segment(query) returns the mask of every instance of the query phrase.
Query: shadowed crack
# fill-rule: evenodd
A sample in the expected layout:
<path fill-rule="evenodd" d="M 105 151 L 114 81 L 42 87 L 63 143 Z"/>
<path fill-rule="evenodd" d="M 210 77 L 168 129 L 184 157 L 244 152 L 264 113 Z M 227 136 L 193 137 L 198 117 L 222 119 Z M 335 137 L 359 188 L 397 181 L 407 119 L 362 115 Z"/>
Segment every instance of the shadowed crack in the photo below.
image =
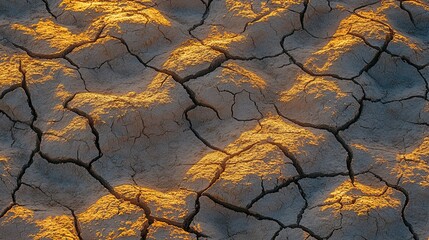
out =
<path fill-rule="evenodd" d="M 95 179 L 116 198 L 120 200 L 126 201 L 134 205 L 139 207 L 143 210 L 148 221 L 148 228 L 155 220 L 158 221 L 163 222 L 173 226 L 181 228 L 200 237 L 205 237 L 205 235 L 192 228 L 183 226 L 184 224 L 160 217 L 151 216 L 151 210 L 145 202 L 141 201 L 139 196 L 136 198 L 129 198 L 122 195 L 115 191 L 113 187 L 93 169 L 91 164 L 102 156 L 99 156 L 92 160 L 90 164 L 86 164 L 78 160 L 70 158 L 62 159 L 58 159 L 52 158 L 43 153 L 40 148 L 43 132 L 34 124 L 38 117 L 37 112 L 32 103 L 31 94 L 27 84 L 26 73 L 20 62 L 19 69 L 22 75 L 22 81 L 21 85 L 27 97 L 27 102 L 31 110 L 33 118 L 30 124 L 22 123 L 28 125 L 37 134 L 36 147 L 31 153 L 28 161 L 22 168 L 17 177 L 17 184 L 12 193 L 12 201 L 0 214 L 0 219 L 11 209 L 16 205 L 16 194 L 22 185 L 23 184 L 22 179 L 28 168 L 30 168 L 34 160 L 35 155 L 37 154 L 42 158 L 52 164 L 59 164 L 70 163 L 85 168 L 90 175 Z M 75 113 L 87 119 L 90 125 L 94 126 L 94 122 L 89 115 L 81 111 L 73 109 L 68 109 L 71 111 L 75 110 Z M 74 218 L 74 224 L 80 239 L 80 232 L 78 223 L 73 211 L 72 215 Z M 65 108 L 68 104 L 75 96 L 70 97 L 64 105 Z M 145 230 L 142 230 L 142 238 L 145 239 Z M 9 119 L 13 121 L 12 118 L 2 111 L 1 113 L 5 114 Z M 98 134 L 95 128 L 90 127 Z M 99 147 L 100 155 L 102 155 L 101 149 Z"/>
<path fill-rule="evenodd" d="M 401 216 L 405 226 L 406 226 L 412 235 L 414 240 L 419 240 L 419 238 L 410 222 L 406 219 L 405 212 L 405 210 L 409 203 L 410 199 L 409 193 L 407 192 L 405 188 L 402 187 L 397 184 L 392 184 L 383 179 L 382 177 L 370 171 L 368 171 L 368 172 L 381 181 L 387 185 L 385 186 L 387 186 L 396 190 L 400 192 L 404 195 L 405 199 L 401 212 Z"/>
<path fill-rule="evenodd" d="M 399 0 L 400 4 L 400 8 L 405 11 L 408 15 L 409 18 L 411 22 L 414 26 L 415 27 L 416 27 L 416 23 L 412 14 L 411 11 L 410 11 L 405 7 L 403 3 L 407 1 L 405 0 L 406 1 L 402 0 Z"/>
<path fill-rule="evenodd" d="M 77 233 L 78 238 L 79 240 L 83 240 L 83 237 L 82 239 L 81 234 L 79 222 L 74 210 L 72 209 L 68 209 L 70 210 L 73 217 L 73 221 L 75 229 Z"/>
<path fill-rule="evenodd" d="M 51 199 L 50 200 L 63 207 L 69 210 L 73 219 L 73 223 L 76 233 L 77 236 L 79 240 L 82 240 L 80 227 L 79 222 L 74 210 L 70 207 L 63 204 L 59 201 L 55 199 L 44 191 L 43 191 L 41 187 L 36 186 L 23 182 L 22 185 L 24 185 L 33 189 L 35 189 L 37 190 L 47 197 Z"/>
<path fill-rule="evenodd" d="M 280 221 L 276 219 L 270 217 L 264 216 L 258 213 L 248 210 L 250 209 L 240 207 L 223 201 L 207 193 L 202 194 L 211 200 L 215 203 L 220 205 L 228 209 L 239 213 L 243 213 L 249 216 L 253 217 L 258 220 L 264 220 L 276 222 L 281 228 L 299 228 L 303 230 L 316 239 L 320 240 L 325 238 L 319 236 L 309 229 L 301 225 L 297 224 L 285 225 Z"/>
<path fill-rule="evenodd" d="M 37 135 L 35 146 L 30 155 L 27 163 L 23 165 L 17 177 L 16 181 L 16 185 L 12 193 L 12 202 L 0 214 L 0 218 L 4 216 L 12 207 L 16 205 L 16 193 L 20 188 L 22 184 L 22 179 L 27 170 L 33 163 L 35 155 L 40 151 L 40 146 L 42 135 L 42 131 L 33 124 L 37 121 L 38 115 L 33 105 L 30 91 L 27 84 L 26 73 L 22 66 L 22 62 L 19 62 L 19 71 L 22 75 L 22 81 L 20 85 L 23 89 L 27 98 L 27 103 L 30 109 L 31 109 L 31 113 L 33 117 L 29 126 Z M 1 112 L 9 117 L 8 118 L 14 122 L 18 121 L 13 121 L 11 117 L 6 114 L 7 113 Z"/>
<path fill-rule="evenodd" d="M 290 184 L 294 183 L 298 183 L 299 180 L 306 179 L 324 178 L 328 177 L 349 176 L 349 172 L 328 173 L 321 173 L 315 172 L 313 173 L 305 174 L 301 176 L 297 176 L 289 177 L 288 178 L 283 180 L 284 181 L 271 189 L 264 189 L 259 195 L 252 199 L 248 205 L 247 204 L 246 208 L 249 209 L 257 202 L 266 196 L 266 195 L 276 193 L 280 191 L 282 189 L 289 186 Z M 354 175 L 359 175 L 364 173 L 366 172 L 361 172 L 363 173 L 358 173 Z"/>
<path fill-rule="evenodd" d="M 282 145 L 278 143 L 268 141 L 268 143 L 269 143 L 276 146 L 282 151 L 285 156 L 291 160 L 294 167 L 299 175 L 300 176 L 304 176 L 305 174 L 298 160 L 287 148 Z"/>
<path fill-rule="evenodd" d="M 200 209 L 200 202 L 199 200 L 206 192 L 209 189 L 220 179 L 222 174 L 225 170 L 227 166 L 227 162 L 232 158 L 239 155 L 244 152 L 247 151 L 252 148 L 256 145 L 260 143 L 259 142 L 250 145 L 235 153 L 231 153 L 223 152 L 228 155 L 222 161 L 220 165 L 220 170 L 216 171 L 215 175 L 210 182 L 207 187 L 197 193 L 197 198 L 195 202 L 195 211 L 191 212 L 185 219 L 184 223 L 185 229 L 190 228 L 190 226 L 195 216 L 199 213 Z"/>
<path fill-rule="evenodd" d="M 147 228 L 143 229 L 141 233 L 144 239 L 147 233 L 147 229 L 150 225 L 154 223 L 155 220 L 177 227 L 181 228 L 188 232 L 192 233 L 198 236 L 205 237 L 205 235 L 192 228 L 187 228 L 181 223 L 177 222 L 164 218 L 151 215 L 151 211 L 147 203 L 141 200 L 141 194 L 139 194 L 134 198 L 127 197 L 119 193 L 111 186 L 109 182 L 99 175 L 92 167 L 77 160 L 63 160 L 59 161 L 56 159 L 52 159 L 48 157 L 41 155 L 45 160 L 52 164 L 58 164 L 71 163 L 81 167 L 85 168 L 90 175 L 96 180 L 112 195 L 117 199 L 128 202 L 142 209 L 148 222 Z"/>
<path fill-rule="evenodd" d="M 189 35 L 190 35 L 195 38 L 195 37 L 192 33 L 194 30 L 203 25 L 208 16 L 210 12 L 210 7 L 213 1 L 214 0 L 208 0 L 208 2 L 206 3 L 202 0 L 201 0 L 205 6 L 206 8 L 199 23 L 198 23 L 194 25 L 189 29 L 188 30 Z"/>
<path fill-rule="evenodd" d="M 99 159 L 103 156 L 99 141 L 100 141 L 100 135 L 98 131 L 95 127 L 94 119 L 88 114 L 78 109 L 69 107 L 69 103 L 73 100 L 76 95 L 73 95 L 73 96 L 66 100 L 66 101 L 63 106 L 65 108 L 69 110 L 86 119 L 87 119 L 89 125 L 91 129 L 91 131 L 95 138 L 94 143 L 96 147 L 98 152 L 98 156 L 97 156 L 90 161 L 89 166 L 90 166 Z"/>
<path fill-rule="evenodd" d="M 192 131 L 196 138 L 197 138 L 205 145 L 209 148 L 223 153 L 228 154 L 227 152 L 220 148 L 215 146 L 210 143 L 199 134 L 197 130 L 195 130 L 192 124 L 192 122 L 189 118 L 188 114 L 189 112 L 197 107 L 198 106 L 194 105 L 187 109 L 184 114 L 187 121 L 188 121 L 190 130 Z"/>
<path fill-rule="evenodd" d="M 51 10 L 50 6 L 47 0 L 41 0 L 44 2 L 45 6 L 46 9 L 49 14 L 55 19 L 57 19 L 57 16 L 54 14 L 53 13 Z"/>
<path fill-rule="evenodd" d="M 280 233 L 283 229 L 281 226 L 280 229 L 274 233 L 273 238 L 272 236 L 271 240 L 275 240 L 279 235 Z"/>
<path fill-rule="evenodd" d="M 0 100 L 4 98 L 8 93 L 12 92 L 17 89 L 22 87 L 22 84 L 16 84 L 9 86 L 9 87 L 1 92 L 0 96 Z"/>
<path fill-rule="evenodd" d="M 347 153 L 346 163 L 350 178 L 353 184 L 354 180 L 354 172 L 352 168 L 353 152 L 351 148 L 344 140 L 339 134 L 339 132 L 347 129 L 358 120 L 362 112 L 363 104 L 364 103 L 360 103 L 360 106 L 358 114 L 350 121 L 344 125 L 338 128 L 334 128 L 323 124 L 317 125 L 309 123 L 304 123 L 288 117 L 281 113 L 278 108 L 275 104 L 273 104 L 276 110 L 278 115 L 302 127 L 314 128 L 316 129 L 325 130 L 329 132 L 334 135 L 334 136 L 337 141 Z"/>
<path fill-rule="evenodd" d="M 223 92 L 232 95 L 233 99 L 233 103 L 230 107 L 230 110 L 231 116 L 234 120 L 239 121 L 245 122 L 250 121 L 258 121 L 262 119 L 263 118 L 263 114 L 260 110 L 256 101 L 253 100 L 251 96 L 251 92 L 248 91 L 244 89 L 239 92 L 235 93 L 228 90 L 220 90 L 218 86 L 216 88 L 219 93 Z M 244 119 L 240 119 L 237 117 L 235 117 L 234 111 L 234 107 L 237 103 L 236 102 L 237 94 L 247 93 L 248 99 L 252 102 L 260 117 L 256 118 Z M 223 67 L 225 68 L 233 71 L 232 69 L 228 67 Z"/>
<path fill-rule="evenodd" d="M 299 183 L 299 182 L 294 183 L 296 184 L 299 190 L 299 192 L 304 201 L 304 205 L 297 216 L 297 224 L 300 224 L 301 221 L 304 213 L 305 211 L 308 207 L 308 202 L 306 196 L 306 195 L 303 189 Z"/>

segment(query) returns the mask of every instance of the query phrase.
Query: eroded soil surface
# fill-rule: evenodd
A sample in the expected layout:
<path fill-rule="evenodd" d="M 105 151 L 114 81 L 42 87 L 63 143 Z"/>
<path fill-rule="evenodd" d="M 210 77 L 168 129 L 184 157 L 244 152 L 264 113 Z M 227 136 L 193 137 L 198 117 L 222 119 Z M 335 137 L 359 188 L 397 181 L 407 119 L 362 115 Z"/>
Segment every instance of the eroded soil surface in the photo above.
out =
<path fill-rule="evenodd" d="M 0 0 L 0 239 L 295 239 L 429 239 L 429 3 L 423 0 L 155 0 Z"/>

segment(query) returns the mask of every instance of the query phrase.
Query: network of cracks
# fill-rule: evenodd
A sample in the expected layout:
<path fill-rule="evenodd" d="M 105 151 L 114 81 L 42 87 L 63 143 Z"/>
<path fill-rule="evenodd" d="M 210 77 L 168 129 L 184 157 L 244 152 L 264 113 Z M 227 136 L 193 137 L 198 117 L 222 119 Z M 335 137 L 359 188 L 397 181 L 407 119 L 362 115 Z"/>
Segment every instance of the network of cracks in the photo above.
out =
<path fill-rule="evenodd" d="M 429 100 L 429 2 L 422 0 L 169 0 L 0 0 L 0 239 L 429 239 Z"/>

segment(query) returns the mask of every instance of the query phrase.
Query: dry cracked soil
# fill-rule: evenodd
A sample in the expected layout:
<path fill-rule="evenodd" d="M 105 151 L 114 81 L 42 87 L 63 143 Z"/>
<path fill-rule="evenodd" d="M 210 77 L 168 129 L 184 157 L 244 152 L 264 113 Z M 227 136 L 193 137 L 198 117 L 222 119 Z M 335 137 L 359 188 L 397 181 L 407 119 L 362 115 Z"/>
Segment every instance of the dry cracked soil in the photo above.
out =
<path fill-rule="evenodd" d="M 429 2 L 425 0 L 47 0 L 0 0 L 0 240 L 80 239 L 336 239 L 429 239 Z"/>

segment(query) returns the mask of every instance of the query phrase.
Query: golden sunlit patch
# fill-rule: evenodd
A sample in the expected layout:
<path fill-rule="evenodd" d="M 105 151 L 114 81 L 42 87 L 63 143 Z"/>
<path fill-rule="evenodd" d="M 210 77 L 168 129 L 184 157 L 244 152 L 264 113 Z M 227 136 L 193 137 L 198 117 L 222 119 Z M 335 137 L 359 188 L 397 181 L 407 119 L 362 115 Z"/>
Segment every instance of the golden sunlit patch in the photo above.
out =
<path fill-rule="evenodd" d="M 255 129 L 242 133 L 238 139 L 226 147 L 226 151 L 233 153 L 238 152 L 250 145 L 260 142 L 274 142 L 288 147 L 289 151 L 296 153 L 300 153 L 300 147 L 308 145 L 318 146 L 324 139 L 324 137 L 320 135 L 316 135 L 310 131 L 294 124 L 286 122 L 279 116 L 274 116 L 263 119 L 260 123 L 261 123 L 262 128 L 258 126 Z"/>
<path fill-rule="evenodd" d="M 236 16 L 238 16 L 249 19 L 258 19 L 258 21 L 266 21 L 270 16 L 274 16 L 280 13 L 285 12 L 293 5 L 297 5 L 302 3 L 302 0 L 284 0 L 262 1 L 253 1 L 249 0 L 241 1 L 230 0 L 226 0 L 226 6 L 229 12 Z"/>
<path fill-rule="evenodd" d="M 48 130 L 44 136 L 44 140 L 49 141 L 61 141 L 66 142 L 74 138 L 72 137 L 76 136 L 76 132 L 87 131 L 91 131 L 86 118 L 79 116 L 75 116 L 66 127 L 59 129 L 52 129 Z"/>
<path fill-rule="evenodd" d="M 101 14 L 103 15 L 101 19 L 102 22 L 112 24 L 117 24 L 121 22 L 138 23 L 146 24 L 151 23 L 159 25 L 170 26 L 171 24 L 169 20 L 165 17 L 156 9 L 152 7 L 153 3 L 149 0 L 137 1 L 128 1 L 130 0 L 123 1 L 101 0 L 88 1 L 80 0 L 63 0 L 60 5 L 62 7 L 67 11 L 84 12 L 88 11 Z"/>
<path fill-rule="evenodd" d="M 366 24 L 360 24 L 358 29 L 355 30 L 359 35 L 363 36 L 367 39 L 373 39 L 377 36 L 383 36 L 381 35 L 389 33 L 387 27 L 390 26 L 388 17 L 389 11 L 394 9 L 397 11 L 403 11 L 397 1 L 382 1 L 380 6 L 374 10 L 367 9 L 358 11 L 359 15 L 361 15 L 365 18 L 361 20 L 369 22 Z M 411 38 L 400 33 L 400 31 L 395 31 L 395 33 L 392 40 L 392 44 L 400 44 L 407 48 L 412 50 L 417 53 L 423 50 L 421 46 Z M 422 11 L 429 11 L 429 7 L 421 2 L 415 1 L 409 1 L 402 3 L 405 6 L 410 5 L 424 10 Z M 387 25 L 387 26 L 382 26 L 377 22 L 381 22 Z M 378 27 L 369 27 L 368 24 L 375 26 Z M 370 19 L 374 20 L 376 21 L 370 21 L 366 19 Z M 356 26 L 350 25 L 354 28 Z"/>
<path fill-rule="evenodd" d="M 397 174 L 397 176 L 401 178 L 404 183 L 416 183 L 424 187 L 429 187 L 429 166 L 428 162 L 429 158 L 429 137 L 425 137 L 421 145 L 414 149 L 411 153 L 405 154 L 401 154 L 397 156 L 397 160 L 399 161 L 393 169 L 393 172 Z"/>
<path fill-rule="evenodd" d="M 377 41 L 380 48 L 389 33 L 389 29 L 385 26 L 377 22 L 355 15 L 351 15 L 341 21 L 332 38 L 329 42 L 320 49 L 312 54 L 312 56 L 306 61 L 305 65 L 310 66 L 319 72 L 329 71 L 336 61 L 340 61 L 344 54 L 353 50 L 354 50 L 358 44 L 364 45 L 364 41 L 354 35 L 360 36 L 371 42 Z M 380 19 L 380 14 L 376 16 Z"/>
<path fill-rule="evenodd" d="M 9 160 L 9 158 L 5 156 L 0 155 L 0 162 L 8 162 Z"/>
<path fill-rule="evenodd" d="M 72 107 L 80 108 L 83 106 L 91 106 L 92 111 L 89 114 L 97 121 L 101 121 L 101 116 L 109 114 L 113 110 L 127 111 L 131 108 L 148 108 L 154 105 L 159 105 L 171 103 L 173 100 L 171 94 L 172 89 L 176 87 L 176 83 L 171 78 L 167 78 L 167 75 L 163 74 L 157 74 L 142 93 L 130 92 L 126 95 L 120 94 L 98 93 L 81 93 L 76 95 L 72 102 Z"/>
<path fill-rule="evenodd" d="M 376 5 L 378 6 L 376 9 L 364 8 L 356 12 L 360 13 L 358 14 L 368 19 L 372 19 L 383 22 L 388 22 L 388 20 L 386 14 L 385 15 L 384 11 L 389 9 L 390 8 L 396 8 L 400 7 L 396 5 L 395 1 L 387 0 L 383 0 L 380 5 Z"/>
<path fill-rule="evenodd" d="M 224 32 L 220 31 L 218 27 L 214 26 L 210 28 L 210 32 L 207 38 L 202 41 L 206 45 L 219 48 L 224 50 L 228 50 L 231 44 L 238 43 L 239 43 L 245 40 L 245 36 L 241 34 L 237 34 L 229 32 Z"/>
<path fill-rule="evenodd" d="M 228 7 L 228 12 L 230 12 L 236 15 L 249 18 L 249 19 L 254 18 L 255 18 L 258 16 L 256 12 L 252 9 L 252 7 L 251 3 L 246 3 L 241 1 L 227 0 L 226 3 L 227 9 Z M 260 7 L 265 7 L 266 3 L 262 2 Z"/>
<path fill-rule="evenodd" d="M 115 190 L 124 196 L 128 198 L 134 199 L 140 197 L 141 201 L 147 203 L 150 207 L 151 211 L 153 215 L 169 219 L 173 219 L 175 220 L 184 218 L 188 213 L 189 210 L 187 206 L 189 201 L 189 203 L 193 202 L 194 194 L 188 191 L 184 190 L 175 190 L 166 192 L 154 190 L 149 188 L 142 187 L 138 187 L 133 185 L 122 185 L 114 188 Z"/>
<path fill-rule="evenodd" d="M 100 198 L 86 210 L 78 215 L 79 222 L 86 228 L 95 227 L 97 230 L 96 235 L 98 238 L 109 239 L 117 239 L 123 237 L 135 237 L 139 236 L 141 230 L 146 221 L 143 210 L 137 206 L 125 201 L 120 200 L 110 194 Z"/>
<path fill-rule="evenodd" d="M 191 234 L 187 232 L 182 229 L 172 226 L 162 222 L 156 221 L 150 226 L 148 233 L 147 239 L 176 239 L 185 240 L 196 239 Z"/>
<path fill-rule="evenodd" d="M 220 81 L 222 83 L 229 83 L 231 82 L 238 86 L 241 86 L 247 84 L 254 88 L 264 89 L 265 88 L 267 84 L 265 80 L 254 72 L 245 68 L 240 66 L 237 64 L 233 62 L 227 62 L 229 63 L 225 64 L 222 70 L 222 76 L 223 76 Z M 239 75 L 238 77 L 236 76 Z"/>
<path fill-rule="evenodd" d="M 193 67 L 198 66 L 204 64 L 208 64 L 212 63 L 216 59 L 222 57 L 223 55 L 222 53 L 214 50 L 209 47 L 202 44 L 196 40 L 188 40 L 175 49 L 170 55 L 167 61 L 163 65 L 163 67 L 172 71 L 177 72 L 181 72 L 187 69 L 193 69 Z"/>
<path fill-rule="evenodd" d="M 21 219 L 25 221 L 30 222 L 33 220 L 34 216 L 34 211 L 23 206 L 14 205 L 7 213 L 6 212 L 4 223 L 2 224 L 12 222 L 16 219 Z"/>
<path fill-rule="evenodd" d="M 227 170 L 230 173 L 223 176 L 228 180 L 234 182 L 238 182 L 251 174 L 255 174 L 261 176 L 273 174 L 281 175 L 281 166 L 284 166 L 285 162 L 283 153 L 280 154 L 279 149 L 271 143 L 278 144 L 285 146 L 291 153 L 296 154 L 302 153 L 301 147 L 306 146 L 316 146 L 325 140 L 324 136 L 317 135 L 306 129 L 285 121 L 278 116 L 273 116 L 262 120 L 258 126 L 251 130 L 241 134 L 240 137 L 226 147 L 225 150 L 230 153 L 234 154 L 254 145 L 250 150 L 244 152 L 228 161 L 229 166 Z M 220 165 L 228 156 L 218 152 L 211 152 L 205 156 L 192 167 L 188 171 L 184 180 L 185 185 L 191 184 L 200 188 L 206 187 L 220 169 Z"/>
<path fill-rule="evenodd" d="M 345 211 L 350 211 L 354 212 L 358 215 L 367 215 L 372 210 L 376 210 L 386 208 L 396 208 L 401 205 L 401 201 L 395 198 L 394 198 L 392 189 L 386 186 L 382 187 L 375 187 L 363 184 L 355 181 L 353 185 L 348 179 L 338 187 L 334 191 L 330 193 L 330 197 L 325 200 L 321 210 L 323 211 L 331 209 L 338 214 Z"/>
<path fill-rule="evenodd" d="M 73 95 L 72 93 L 68 91 L 64 85 L 65 84 L 58 84 L 55 91 L 55 95 L 62 103 L 64 102 Z M 62 110 L 65 108 L 61 105 L 59 104 L 54 108 L 57 110 Z"/>
<path fill-rule="evenodd" d="M 15 30 L 20 31 L 26 35 L 30 36 L 37 42 L 44 41 L 48 43 L 50 47 L 58 50 L 62 50 L 72 45 L 88 41 L 91 39 L 91 35 L 87 32 L 77 33 L 78 32 L 73 32 L 68 28 L 60 25 L 56 23 L 50 19 L 41 19 L 35 24 L 28 26 L 20 24 L 12 24 L 11 28 Z"/>
<path fill-rule="evenodd" d="M 243 180 L 251 176 L 257 176 L 262 177 L 271 175 L 276 178 L 282 175 L 282 171 L 285 167 L 285 157 L 283 153 L 279 150 L 277 146 L 270 144 L 259 144 L 246 151 L 242 153 L 236 157 L 232 158 L 228 161 L 228 166 L 222 176 L 222 179 L 228 181 L 232 184 L 237 184 Z M 269 177 L 268 178 L 263 180 L 277 180 L 273 178 Z M 292 168 L 294 166 L 288 166 Z"/>
<path fill-rule="evenodd" d="M 101 220 L 108 220 L 113 218 L 116 216 L 120 216 L 126 214 L 131 214 L 136 213 L 143 214 L 143 210 L 136 206 L 128 202 L 123 201 L 119 200 L 111 194 L 104 196 L 99 199 L 86 210 L 82 213 L 78 215 L 79 221 L 84 224 L 89 222 Z"/>
<path fill-rule="evenodd" d="M 34 80 L 38 80 L 34 83 L 45 83 L 51 81 L 56 82 L 60 85 L 61 80 L 65 80 L 63 78 L 70 78 L 74 80 L 79 81 L 77 75 L 76 70 L 66 67 L 62 61 L 58 60 L 40 60 L 32 58 L 24 57 L 20 60 L 22 60 L 23 69 L 25 70 L 27 80 L 29 81 Z M 55 94 L 61 94 L 60 92 Z"/>
<path fill-rule="evenodd" d="M 10 57 L 6 54 L 2 54 L 0 50 L 0 95 L 3 90 L 8 88 L 13 85 L 20 84 L 22 80 L 22 74 L 18 71 L 19 67 L 18 59 L 15 57 Z"/>
<path fill-rule="evenodd" d="M 313 67 L 319 72 L 321 72 L 329 70 L 333 64 L 343 56 L 347 52 L 353 49 L 354 46 L 360 43 L 360 40 L 355 37 L 347 35 L 340 38 L 336 38 L 332 40 L 321 49 L 313 53 L 313 57 L 309 58 L 304 65 Z M 318 64 L 320 57 L 318 56 L 327 56 L 327 60 L 323 60 L 323 65 Z"/>
<path fill-rule="evenodd" d="M 198 182 L 202 185 L 207 186 L 217 171 L 218 172 L 220 169 L 220 164 L 228 157 L 226 154 L 219 152 L 211 152 L 205 156 L 195 164 L 187 171 L 186 176 L 184 180 L 186 182 Z"/>
<path fill-rule="evenodd" d="M 366 152 L 370 151 L 369 150 L 366 146 L 362 144 L 354 143 L 355 144 L 351 144 L 351 146 L 359 150 Z"/>
<path fill-rule="evenodd" d="M 10 160 L 11 159 L 7 156 L 0 155 L 0 165 L 3 167 L 0 169 L 4 170 L 0 173 L 0 177 L 5 177 L 9 176 L 9 172 L 11 171 L 12 167 L 11 167 L 9 162 Z"/>
<path fill-rule="evenodd" d="M 79 239 L 75 230 L 73 219 L 70 216 L 62 216 L 48 217 L 42 220 L 35 220 L 36 225 L 41 229 L 36 235 L 32 236 L 34 240 L 50 239 L 53 240 L 61 240 L 65 239 L 70 240 L 77 240 Z"/>
<path fill-rule="evenodd" d="M 127 226 L 118 228 L 116 232 L 115 230 L 110 231 L 106 239 L 111 240 L 115 239 L 119 239 L 127 237 L 136 237 L 140 236 L 142 227 L 146 224 L 146 220 L 145 216 L 140 216 L 134 221 L 126 221 L 125 224 Z"/>
<path fill-rule="evenodd" d="M 405 36 L 398 33 L 396 33 L 392 41 L 392 43 L 395 43 L 400 44 L 405 46 L 403 47 L 405 47 L 409 48 L 417 53 L 423 51 L 422 47 L 420 46 L 410 38 Z"/>
<path fill-rule="evenodd" d="M 348 94 L 343 92 L 339 85 L 334 81 L 330 81 L 320 77 L 315 77 L 306 74 L 302 74 L 297 77 L 296 82 L 289 90 L 280 93 L 280 101 L 284 102 L 288 102 L 294 100 L 298 96 L 305 93 L 306 98 L 310 99 L 314 99 L 316 100 L 325 97 L 333 98 L 338 100 L 348 96 Z"/>

